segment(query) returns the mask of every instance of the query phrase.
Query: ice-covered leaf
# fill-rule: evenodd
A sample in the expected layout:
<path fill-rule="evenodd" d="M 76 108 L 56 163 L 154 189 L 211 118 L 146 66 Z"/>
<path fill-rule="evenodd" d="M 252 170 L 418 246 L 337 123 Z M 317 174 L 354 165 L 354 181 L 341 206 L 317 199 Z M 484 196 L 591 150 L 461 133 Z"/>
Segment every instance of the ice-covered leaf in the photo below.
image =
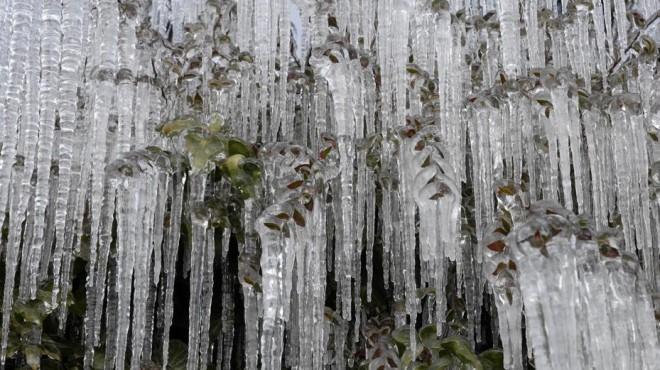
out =
<path fill-rule="evenodd" d="M 192 167 L 194 171 L 202 171 L 208 168 L 209 162 L 225 151 L 225 143 L 219 136 L 212 135 L 205 137 L 197 133 L 190 132 L 186 136 L 185 145 L 189 155 Z"/>
<path fill-rule="evenodd" d="M 25 358 L 26 362 L 31 369 L 36 370 L 40 368 L 42 352 L 40 346 L 34 345 L 27 345 L 24 350 Z"/>
<path fill-rule="evenodd" d="M 483 366 L 483 370 L 504 370 L 503 359 L 503 353 L 501 350 L 494 349 L 488 350 L 483 352 L 479 354 L 479 358 Z"/>
<path fill-rule="evenodd" d="M 401 326 L 403 327 L 396 328 L 392 333 L 392 337 L 396 342 L 401 344 L 407 346 L 410 344 L 410 330 L 408 326 Z"/>
<path fill-rule="evenodd" d="M 197 120 L 192 118 L 182 118 L 167 122 L 159 128 L 160 132 L 167 137 L 173 137 L 178 135 L 185 131 L 190 129 L 199 128 L 203 127 L 203 124 Z"/>
<path fill-rule="evenodd" d="M 477 370 L 482 370 L 483 367 L 478 357 L 474 353 L 471 349 L 469 345 L 464 339 L 457 337 L 452 337 L 441 340 L 442 346 L 449 351 L 456 357 L 464 364 L 467 364 L 473 367 Z"/>
<path fill-rule="evenodd" d="M 242 140 L 237 138 L 230 138 L 227 142 L 227 155 L 231 156 L 239 154 L 245 157 L 249 157 L 253 155 L 249 145 Z"/>

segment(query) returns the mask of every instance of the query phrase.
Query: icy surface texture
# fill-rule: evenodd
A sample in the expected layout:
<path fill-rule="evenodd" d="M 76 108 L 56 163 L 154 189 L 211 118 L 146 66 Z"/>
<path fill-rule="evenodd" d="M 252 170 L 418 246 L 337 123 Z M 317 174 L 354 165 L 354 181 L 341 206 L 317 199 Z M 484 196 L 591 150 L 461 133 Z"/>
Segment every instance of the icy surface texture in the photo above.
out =
<path fill-rule="evenodd" d="M 84 369 L 157 367 L 276 369 L 351 368 L 385 348 L 385 340 L 364 341 L 370 324 L 384 322 L 406 332 L 414 354 L 416 329 L 433 323 L 442 336 L 455 330 L 453 300 L 463 301 L 463 335 L 472 349 L 502 344 L 506 369 L 652 368 L 660 362 L 652 302 L 660 290 L 660 76 L 658 68 L 660 17 L 658 1 L 648 0 L 0 0 L 0 256 L 4 263 L 0 365 L 13 355 L 10 330 L 16 309 L 45 295 L 60 336 L 76 332 Z M 85 308 L 68 306 L 72 296 L 85 301 Z M 43 341 L 39 329 L 30 335 L 31 346 Z M 369 317 L 380 304 L 389 317 Z"/>
<path fill-rule="evenodd" d="M 628 368 L 651 369 L 657 365 L 658 346 L 653 307 L 644 277 L 635 255 L 620 250 L 623 241 L 619 232 L 612 230 L 596 233 L 587 219 L 579 217 L 552 201 L 540 201 L 530 204 L 525 193 L 509 183 L 498 188 L 500 219 L 490 229 L 485 246 L 489 260 L 486 271 L 496 297 L 500 326 L 500 334 L 504 345 L 507 368 L 521 368 L 522 346 L 520 309 L 524 306 L 526 329 L 536 366 L 544 369 L 585 368 L 597 367 L 607 369 Z M 634 345 L 629 338 L 640 338 Z"/>

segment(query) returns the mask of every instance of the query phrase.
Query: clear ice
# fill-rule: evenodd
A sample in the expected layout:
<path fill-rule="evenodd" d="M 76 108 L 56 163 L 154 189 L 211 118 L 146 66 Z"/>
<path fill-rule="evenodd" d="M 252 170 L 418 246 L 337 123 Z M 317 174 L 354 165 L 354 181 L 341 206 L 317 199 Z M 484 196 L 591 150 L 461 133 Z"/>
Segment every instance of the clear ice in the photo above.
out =
<path fill-rule="evenodd" d="M 12 314 L 16 305 L 35 299 L 45 286 L 62 334 L 67 327 L 75 261 L 85 261 L 84 368 L 140 369 L 152 360 L 166 370 L 173 359 L 177 277 L 184 276 L 190 294 L 187 304 L 187 369 L 232 369 L 237 358 L 246 369 L 342 369 L 356 365 L 351 357 L 369 320 L 365 308 L 378 298 L 377 280 L 393 299 L 394 326 L 408 328 L 414 353 L 416 328 L 431 323 L 447 329 L 448 291 L 465 298 L 470 346 L 483 341 L 482 315 L 488 315 L 508 370 L 537 369 L 657 369 L 660 351 L 653 300 L 660 292 L 660 3 L 647 0 L 0 0 L 0 255 L 4 262 L 0 367 L 5 365 Z M 233 178 L 230 165 L 259 172 L 257 184 L 247 191 L 243 178 Z M 229 155 L 199 133 L 224 134 Z M 239 195 L 238 204 L 224 204 L 222 217 L 208 204 Z M 232 142 L 249 142 L 251 157 L 232 153 Z M 201 156 L 230 173 L 222 181 Z"/>

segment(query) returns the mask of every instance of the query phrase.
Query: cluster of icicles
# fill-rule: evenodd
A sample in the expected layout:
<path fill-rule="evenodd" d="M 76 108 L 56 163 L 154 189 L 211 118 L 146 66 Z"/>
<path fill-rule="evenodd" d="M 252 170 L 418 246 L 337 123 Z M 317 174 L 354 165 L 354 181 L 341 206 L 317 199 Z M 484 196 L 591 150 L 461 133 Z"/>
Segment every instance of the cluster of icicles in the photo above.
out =
<path fill-rule="evenodd" d="M 653 369 L 660 360 L 651 296 L 660 286 L 660 81 L 657 67 L 660 24 L 655 0 L 0 0 L 0 224 L 8 230 L 2 241 L 5 269 L 0 360 L 4 363 L 13 302 L 33 299 L 42 285 L 50 281 L 60 326 L 65 328 L 73 259 L 82 253 L 88 254 L 84 332 L 85 368 L 92 368 L 95 349 L 104 349 L 106 369 L 139 368 L 143 362 L 157 357 L 167 366 L 178 250 L 186 247 L 182 266 L 190 280 L 188 369 L 231 368 L 236 317 L 244 318 L 244 368 L 344 369 L 351 361 L 345 354 L 356 345 L 363 320 L 361 286 L 371 300 L 374 243 L 382 243 L 384 283 L 402 308 L 394 312 L 397 326 L 434 323 L 444 324 L 448 268 L 456 266 L 456 288 L 465 299 L 472 342 L 480 340 L 484 289 L 494 297 L 507 369 L 521 369 L 532 358 L 537 369 Z M 191 172 L 181 140 L 165 138 L 156 129 L 163 123 L 184 115 L 208 123 L 213 115 L 220 115 L 235 136 L 261 145 L 262 187 L 241 211 L 245 237 L 239 240 L 239 264 L 244 312 L 237 316 L 230 278 L 222 274 L 222 297 L 213 297 L 215 260 L 225 264 L 232 230 L 216 230 L 203 206 L 209 193 L 227 191 L 203 170 Z M 222 326 L 218 340 L 210 344 L 210 318 L 213 299 L 222 301 Z M 325 300 L 331 271 L 336 287 L 336 317 L 329 321 Z M 434 304 L 422 307 L 417 290 L 435 288 Z M 189 223 L 188 240 L 181 239 L 182 223 Z M 524 191 L 513 185 L 497 186 L 500 179 L 523 185 Z M 364 252 L 367 282 L 360 280 Z"/>

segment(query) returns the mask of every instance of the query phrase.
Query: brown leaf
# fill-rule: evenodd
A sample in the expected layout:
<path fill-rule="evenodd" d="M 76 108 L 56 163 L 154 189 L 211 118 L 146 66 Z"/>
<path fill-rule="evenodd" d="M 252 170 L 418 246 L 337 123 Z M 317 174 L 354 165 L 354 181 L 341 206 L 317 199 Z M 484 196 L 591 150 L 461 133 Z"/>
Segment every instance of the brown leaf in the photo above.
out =
<path fill-rule="evenodd" d="M 421 167 L 423 168 L 428 167 L 431 163 L 431 156 L 428 156 L 422 164 Z"/>
<path fill-rule="evenodd" d="M 304 181 L 302 180 L 296 180 L 287 185 L 287 188 L 292 190 L 297 188 L 303 185 Z"/>
<path fill-rule="evenodd" d="M 508 268 L 513 271 L 517 271 L 517 267 L 516 263 L 512 260 L 509 260 L 508 264 Z"/>
<path fill-rule="evenodd" d="M 446 194 L 442 192 L 437 192 L 439 193 L 436 193 L 429 198 L 431 200 L 437 200 L 441 198 Z"/>
<path fill-rule="evenodd" d="M 491 243 L 487 245 L 487 248 L 493 251 L 498 252 L 502 252 L 506 248 L 506 244 L 501 240 L 497 240 L 497 241 Z"/>
<path fill-rule="evenodd" d="M 265 226 L 272 230 L 281 231 L 281 230 L 280 226 L 274 223 L 265 222 L 264 225 Z"/>
<path fill-rule="evenodd" d="M 537 230 L 532 238 L 530 238 L 530 243 L 533 247 L 538 248 L 545 246 L 545 241 L 539 230 Z"/>
<path fill-rule="evenodd" d="M 314 205 L 314 199 L 312 198 L 310 198 L 309 201 L 304 204 L 304 207 L 309 211 L 313 211 Z"/>
<path fill-rule="evenodd" d="M 301 227 L 305 227 L 306 223 L 305 219 L 302 214 L 297 211 L 299 210 L 294 210 L 293 214 L 293 218 L 296 224 Z"/>
<path fill-rule="evenodd" d="M 330 152 L 331 152 L 332 148 L 333 147 L 327 147 L 322 150 L 321 151 L 319 154 L 320 159 L 322 160 L 326 159 Z"/>
<path fill-rule="evenodd" d="M 507 269 L 507 265 L 504 263 L 499 263 L 496 268 L 492 275 L 495 276 L 496 276 L 501 272 Z"/>
<path fill-rule="evenodd" d="M 602 255 L 609 258 L 615 258 L 620 256 L 620 255 L 619 251 L 615 248 L 607 244 L 602 244 L 600 247 L 600 251 L 601 255 Z"/>

